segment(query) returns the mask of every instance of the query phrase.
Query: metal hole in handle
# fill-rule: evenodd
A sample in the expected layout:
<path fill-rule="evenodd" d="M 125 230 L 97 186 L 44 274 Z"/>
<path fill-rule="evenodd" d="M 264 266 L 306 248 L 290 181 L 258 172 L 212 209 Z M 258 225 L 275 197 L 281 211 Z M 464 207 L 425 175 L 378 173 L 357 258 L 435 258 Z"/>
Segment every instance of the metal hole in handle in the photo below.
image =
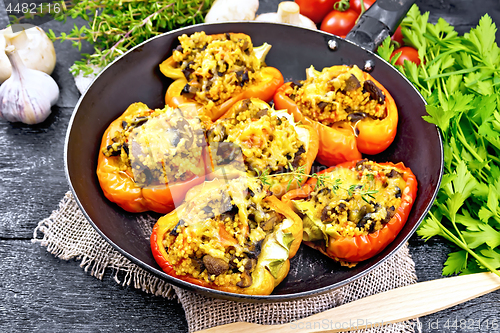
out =
<path fill-rule="evenodd" d="M 373 71 L 375 66 L 375 62 L 373 60 L 369 59 L 367 60 L 366 60 L 364 65 L 363 70 L 368 73 Z"/>
<path fill-rule="evenodd" d="M 333 51 L 336 51 L 338 48 L 338 44 L 336 40 L 334 39 L 329 39 L 327 43 L 329 48 Z"/>

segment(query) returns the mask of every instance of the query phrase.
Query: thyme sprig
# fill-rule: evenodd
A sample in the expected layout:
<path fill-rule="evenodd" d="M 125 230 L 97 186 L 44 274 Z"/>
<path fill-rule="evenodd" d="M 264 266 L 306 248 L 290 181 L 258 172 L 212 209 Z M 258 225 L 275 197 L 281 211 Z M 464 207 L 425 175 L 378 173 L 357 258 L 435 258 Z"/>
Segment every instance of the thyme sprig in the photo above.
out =
<path fill-rule="evenodd" d="M 263 171 L 255 170 L 259 179 L 264 185 L 271 186 L 270 177 L 282 177 L 291 176 L 288 182 L 286 191 L 290 191 L 289 190 L 294 181 L 296 181 L 299 187 L 304 178 L 312 178 L 316 179 L 316 183 L 314 189 L 315 192 L 320 188 L 330 185 L 334 193 L 339 190 L 343 190 L 347 192 L 350 197 L 357 191 L 361 197 L 365 202 L 370 203 L 370 199 L 375 199 L 374 194 L 378 193 L 378 190 L 371 189 L 367 184 L 359 185 L 353 184 L 346 188 L 342 186 L 342 180 L 339 178 L 333 178 L 329 175 L 325 173 L 321 174 L 316 173 L 308 174 L 305 173 L 305 166 L 300 166 L 295 168 L 289 164 L 288 169 L 292 171 L 281 173 L 271 174 L 269 168 Z M 373 181 L 373 175 L 368 175 L 371 181 Z"/>
<path fill-rule="evenodd" d="M 299 187 L 303 180 L 306 176 L 310 176 L 305 173 L 305 166 L 299 166 L 298 168 L 294 168 L 289 162 L 288 169 L 292 171 L 283 173 L 271 174 L 269 169 L 262 171 L 254 169 L 257 174 L 257 176 L 264 185 L 270 186 L 271 184 L 269 178 L 272 177 L 293 176 L 288 180 L 286 191 L 289 190 L 294 181 L 296 181 Z"/>
<path fill-rule="evenodd" d="M 51 28 L 47 34 L 53 41 L 58 40 L 62 42 L 71 41 L 80 51 L 84 42 L 90 43 L 94 49 L 93 54 L 82 54 L 84 59 L 76 62 L 70 69 L 75 76 L 82 71 L 84 75 L 88 75 L 105 66 L 118 56 L 135 46 L 152 37 L 167 31 L 194 24 L 202 23 L 214 0 L 162 0 L 158 1 L 138 0 L 73 0 L 62 2 L 64 10 L 54 16 L 56 20 L 65 22 L 69 16 L 74 19 L 81 18 L 87 23 L 79 28 L 76 24 L 70 33 L 61 32 L 58 37 Z"/>
<path fill-rule="evenodd" d="M 342 179 L 338 178 L 327 177 L 327 174 L 323 174 L 319 175 L 317 174 L 312 174 L 310 178 L 316 178 L 317 180 L 316 185 L 314 190 L 316 191 L 320 188 L 325 186 L 330 185 L 335 194 L 338 190 L 343 190 L 347 192 L 349 196 L 353 196 L 356 191 L 366 203 L 370 203 L 370 199 L 375 199 L 374 194 L 378 193 L 378 190 L 371 189 L 367 184 L 360 185 L 352 184 L 347 188 L 342 186 Z"/>

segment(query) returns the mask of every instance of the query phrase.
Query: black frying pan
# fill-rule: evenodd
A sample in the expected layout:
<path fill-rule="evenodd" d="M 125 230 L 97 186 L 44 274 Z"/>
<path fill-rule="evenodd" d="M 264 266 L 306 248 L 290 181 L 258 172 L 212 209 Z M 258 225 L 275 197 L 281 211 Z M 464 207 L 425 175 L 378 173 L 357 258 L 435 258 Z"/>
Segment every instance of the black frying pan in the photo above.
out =
<path fill-rule="evenodd" d="M 97 232 L 122 254 L 141 267 L 172 284 L 210 296 L 227 299 L 254 302 L 291 300 L 325 292 L 342 286 L 366 274 L 379 265 L 403 245 L 415 231 L 432 204 L 437 193 L 442 176 L 443 154 L 441 138 L 437 128 L 421 119 L 426 114 L 425 102 L 418 92 L 398 71 L 367 49 L 372 49 L 400 22 L 388 14 L 395 12 L 405 13 L 413 1 L 377 0 L 378 6 L 372 6 L 349 39 L 360 43 L 363 47 L 329 34 L 288 25 L 252 22 L 240 23 L 203 24 L 176 30 L 151 39 L 128 52 L 110 65 L 101 73 L 78 102 L 68 128 L 65 150 L 66 171 L 71 188 L 80 207 Z M 105 198 L 101 190 L 95 173 L 98 151 L 102 135 L 109 123 L 119 116 L 132 102 L 143 102 L 152 108 L 164 107 L 164 93 L 171 82 L 160 73 L 158 65 L 171 54 L 171 50 L 178 45 L 177 36 L 203 30 L 208 34 L 231 32 L 241 32 L 250 35 L 255 46 L 267 42 L 273 46 L 266 59 L 266 63 L 281 70 L 286 81 L 290 80 L 305 79 L 305 69 L 312 65 L 318 69 L 338 64 L 357 65 L 363 69 L 368 62 L 372 75 L 392 93 L 399 110 L 398 132 L 394 142 L 384 153 L 369 158 L 378 161 L 403 162 L 413 170 L 419 182 L 418 195 L 406 225 L 394 241 L 381 253 L 351 269 L 344 268 L 318 252 L 303 245 L 291 262 L 291 269 L 286 279 L 268 296 L 255 296 L 239 295 L 207 289 L 175 279 L 162 272 L 151 254 L 149 239 L 152 223 L 151 218 L 159 218 L 158 214 L 134 214 L 126 212 Z M 371 16 L 383 17 L 380 21 Z"/>

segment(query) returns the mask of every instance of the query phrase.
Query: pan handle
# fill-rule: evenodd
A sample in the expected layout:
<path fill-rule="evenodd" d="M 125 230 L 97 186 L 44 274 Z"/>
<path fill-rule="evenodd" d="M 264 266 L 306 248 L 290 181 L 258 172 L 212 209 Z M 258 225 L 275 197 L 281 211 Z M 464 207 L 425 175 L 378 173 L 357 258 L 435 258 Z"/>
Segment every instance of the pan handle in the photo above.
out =
<path fill-rule="evenodd" d="M 373 52 L 383 41 L 387 36 L 392 35 L 401 21 L 415 1 L 416 0 L 377 0 L 370 7 L 360 18 L 358 22 L 347 35 L 346 39 L 365 49 Z"/>

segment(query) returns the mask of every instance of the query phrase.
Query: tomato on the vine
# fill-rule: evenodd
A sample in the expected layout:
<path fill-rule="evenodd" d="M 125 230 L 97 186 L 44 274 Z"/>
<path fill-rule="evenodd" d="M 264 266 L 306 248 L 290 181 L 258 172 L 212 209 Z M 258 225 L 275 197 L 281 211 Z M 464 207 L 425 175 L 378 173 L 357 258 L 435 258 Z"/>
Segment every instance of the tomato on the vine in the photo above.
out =
<path fill-rule="evenodd" d="M 404 46 L 397 49 L 392 53 L 391 58 L 397 54 L 397 53 L 401 52 L 401 54 L 395 63 L 397 65 L 404 65 L 404 60 L 407 60 L 416 64 L 417 65 L 419 65 L 421 61 L 419 57 L 417 49 L 414 48 L 409 46 Z"/>
<path fill-rule="evenodd" d="M 359 15 L 354 9 L 349 9 L 343 12 L 334 10 L 327 14 L 323 20 L 320 27 L 321 30 L 327 32 L 343 37 L 345 37 L 354 26 L 355 25 Z"/>
<path fill-rule="evenodd" d="M 398 26 L 398 27 L 391 38 L 391 39 L 399 44 L 398 47 L 402 47 L 404 45 L 402 31 L 401 26 Z"/>
<path fill-rule="evenodd" d="M 359 13 L 361 13 L 361 0 L 351 0 L 349 1 L 350 5 L 350 9 L 352 9 Z M 366 11 L 376 0 L 363 0 L 364 6 Z"/>
<path fill-rule="evenodd" d="M 333 5 L 338 0 L 294 0 L 299 5 L 300 9 L 300 14 L 301 14 L 309 18 L 317 24 L 319 24 L 328 13 L 333 10 Z"/>

